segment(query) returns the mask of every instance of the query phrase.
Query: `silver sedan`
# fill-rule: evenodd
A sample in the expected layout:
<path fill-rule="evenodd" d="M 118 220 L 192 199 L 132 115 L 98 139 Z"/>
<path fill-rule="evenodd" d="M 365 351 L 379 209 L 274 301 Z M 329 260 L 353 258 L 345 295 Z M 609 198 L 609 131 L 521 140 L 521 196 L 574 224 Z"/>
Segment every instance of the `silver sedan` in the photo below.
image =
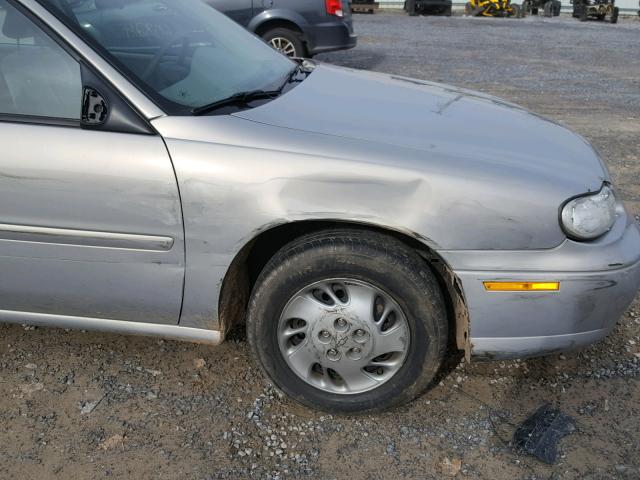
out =
<path fill-rule="evenodd" d="M 306 405 L 335 412 L 378 411 L 414 398 L 431 384 L 445 357 L 459 350 L 467 355 L 501 358 L 539 354 L 586 345 L 607 334 L 635 296 L 640 282 L 640 230 L 621 202 L 603 160 L 584 139 L 517 106 L 478 93 L 404 77 L 363 72 L 284 57 L 222 15 L 197 0 L 0 0 L 0 321 L 150 335 L 217 344 L 231 328 L 243 324 L 258 364 L 278 387 Z"/>

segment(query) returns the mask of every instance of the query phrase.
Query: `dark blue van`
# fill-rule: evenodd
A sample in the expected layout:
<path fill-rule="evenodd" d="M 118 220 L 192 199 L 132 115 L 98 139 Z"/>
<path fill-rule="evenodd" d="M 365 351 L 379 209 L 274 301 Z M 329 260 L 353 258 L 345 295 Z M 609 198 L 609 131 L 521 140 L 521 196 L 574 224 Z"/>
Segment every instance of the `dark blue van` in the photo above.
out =
<path fill-rule="evenodd" d="M 354 32 L 349 0 L 204 0 L 209 4 L 261 37 L 275 48 L 290 57 L 310 57 L 316 54 L 329 51 L 352 48 L 356 45 L 357 37 Z"/>

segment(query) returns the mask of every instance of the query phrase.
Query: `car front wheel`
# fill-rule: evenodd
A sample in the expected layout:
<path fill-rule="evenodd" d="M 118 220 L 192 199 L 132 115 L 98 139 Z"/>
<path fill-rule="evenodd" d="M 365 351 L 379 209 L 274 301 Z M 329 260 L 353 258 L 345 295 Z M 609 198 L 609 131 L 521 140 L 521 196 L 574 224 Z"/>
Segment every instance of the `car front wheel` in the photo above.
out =
<path fill-rule="evenodd" d="M 285 28 L 274 28 L 264 33 L 262 37 L 268 44 L 285 55 L 291 58 L 306 57 L 306 50 L 303 42 L 301 38 L 301 34 L 295 31 Z"/>
<path fill-rule="evenodd" d="M 305 236 L 286 246 L 274 256 L 259 276 L 250 301 L 247 323 L 248 339 L 260 366 L 280 389 L 305 405 L 331 412 L 348 413 L 383 410 L 413 399 L 428 387 L 440 367 L 447 345 L 447 320 L 443 297 L 437 281 L 426 262 L 414 251 L 393 237 L 359 230 L 335 230 Z"/>

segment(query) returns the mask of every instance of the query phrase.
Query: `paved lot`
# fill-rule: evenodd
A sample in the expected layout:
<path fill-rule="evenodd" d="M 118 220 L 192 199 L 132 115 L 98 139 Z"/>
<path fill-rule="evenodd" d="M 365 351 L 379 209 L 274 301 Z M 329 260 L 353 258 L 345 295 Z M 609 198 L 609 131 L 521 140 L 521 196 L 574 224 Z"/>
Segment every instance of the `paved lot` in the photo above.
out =
<path fill-rule="evenodd" d="M 640 305 L 636 301 L 607 340 L 580 352 L 536 360 L 458 366 L 445 381 L 415 403 L 388 414 L 353 418 L 332 417 L 300 407 L 266 387 L 250 362 L 247 344 L 240 338 L 216 349 L 160 340 L 17 326 L 0 326 L 0 422 L 0 469 L 2 478 L 269 478 L 442 478 L 457 471 L 457 478 L 508 479 L 566 479 L 640 478 Z M 408 17 L 382 14 L 355 18 L 361 41 L 356 50 L 322 56 L 325 61 L 451 83 L 503 96 L 573 128 L 592 140 L 608 161 L 617 184 L 637 216 L 640 212 L 640 23 L 636 18 L 614 26 L 596 23 L 581 24 L 568 18 L 522 20 Z M 579 431 L 561 441 L 561 457 L 554 467 L 512 452 L 507 443 L 516 424 L 544 402 L 552 402 L 576 418 Z M 487 128 L 491 126 L 460 125 L 461 136 L 466 128 Z"/>

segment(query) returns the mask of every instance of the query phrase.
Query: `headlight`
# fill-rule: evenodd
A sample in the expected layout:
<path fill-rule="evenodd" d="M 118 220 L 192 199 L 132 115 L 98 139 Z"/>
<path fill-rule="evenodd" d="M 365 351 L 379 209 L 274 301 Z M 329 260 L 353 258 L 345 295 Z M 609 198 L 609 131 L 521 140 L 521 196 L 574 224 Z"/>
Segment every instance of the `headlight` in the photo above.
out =
<path fill-rule="evenodd" d="M 588 240 L 597 238 L 610 230 L 614 223 L 616 218 L 616 199 L 613 191 L 611 187 L 605 184 L 598 193 L 585 195 L 571 200 L 566 203 L 562 210 L 561 217 L 562 225 L 566 233 L 571 237 L 581 240 Z"/>

